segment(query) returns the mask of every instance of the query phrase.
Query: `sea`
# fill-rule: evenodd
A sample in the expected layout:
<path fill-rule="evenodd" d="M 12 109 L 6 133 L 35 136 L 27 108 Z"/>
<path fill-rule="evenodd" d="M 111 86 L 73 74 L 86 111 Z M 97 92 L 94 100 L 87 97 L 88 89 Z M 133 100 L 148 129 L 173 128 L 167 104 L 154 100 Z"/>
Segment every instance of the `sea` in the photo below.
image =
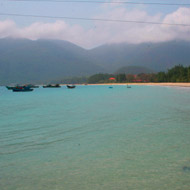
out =
<path fill-rule="evenodd" d="M 190 190 L 190 88 L 180 87 L 147 86 L 133 85 L 129 88 L 125 85 L 116 85 L 111 88 L 107 85 L 77 85 L 75 89 L 67 89 L 65 85 L 60 88 L 42 88 L 36 89 L 32 92 L 12 92 L 4 87 L 0 87 L 0 190 Z"/>

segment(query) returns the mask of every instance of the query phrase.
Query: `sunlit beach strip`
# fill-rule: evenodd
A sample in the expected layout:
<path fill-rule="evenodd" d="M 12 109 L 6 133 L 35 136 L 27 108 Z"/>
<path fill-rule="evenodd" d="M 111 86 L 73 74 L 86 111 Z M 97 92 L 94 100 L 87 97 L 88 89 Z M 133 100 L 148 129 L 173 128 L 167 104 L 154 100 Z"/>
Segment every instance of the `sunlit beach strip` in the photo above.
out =
<path fill-rule="evenodd" d="M 181 87 L 190 87 L 190 83 L 154 83 L 150 82 L 152 83 L 104 83 L 90 84 L 87 85 L 135 85 L 150 86 L 166 86 Z M 60 84 L 63 85 L 67 85 L 65 84 Z M 80 84 L 75 84 L 78 85 L 82 85 Z"/>

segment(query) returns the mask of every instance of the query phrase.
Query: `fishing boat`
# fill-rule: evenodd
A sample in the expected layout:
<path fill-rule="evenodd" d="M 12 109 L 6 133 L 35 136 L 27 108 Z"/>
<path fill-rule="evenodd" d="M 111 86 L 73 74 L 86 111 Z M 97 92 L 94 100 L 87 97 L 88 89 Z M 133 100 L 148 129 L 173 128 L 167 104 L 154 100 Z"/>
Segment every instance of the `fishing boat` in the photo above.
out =
<path fill-rule="evenodd" d="M 31 88 L 39 88 L 39 86 L 31 84 L 27 84 L 29 85 L 25 85 Z"/>
<path fill-rule="evenodd" d="M 10 86 L 6 86 L 6 88 L 9 90 L 11 90 L 16 87 Z"/>
<path fill-rule="evenodd" d="M 60 88 L 61 86 L 59 84 L 53 85 L 50 84 L 48 85 L 43 86 L 43 88 Z"/>
<path fill-rule="evenodd" d="M 75 85 L 67 85 L 67 88 L 72 89 L 76 87 Z"/>
<path fill-rule="evenodd" d="M 5 87 L 9 90 L 12 90 L 17 87 L 24 87 L 21 85 L 16 85 L 12 86 L 7 86 Z M 24 86 L 25 86 L 25 85 L 24 84 Z"/>
<path fill-rule="evenodd" d="M 13 88 L 12 91 L 15 92 L 24 92 L 33 91 L 33 89 L 29 87 L 25 86 L 17 86 Z"/>

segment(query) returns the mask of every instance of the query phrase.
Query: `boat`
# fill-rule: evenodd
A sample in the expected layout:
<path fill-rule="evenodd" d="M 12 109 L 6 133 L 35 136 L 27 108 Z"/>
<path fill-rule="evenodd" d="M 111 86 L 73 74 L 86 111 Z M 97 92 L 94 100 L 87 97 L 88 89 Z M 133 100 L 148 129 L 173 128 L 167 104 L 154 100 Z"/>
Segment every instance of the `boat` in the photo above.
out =
<path fill-rule="evenodd" d="M 114 88 L 111 86 L 109 86 L 109 88 Z"/>
<path fill-rule="evenodd" d="M 127 88 L 131 88 L 132 87 L 127 84 Z"/>
<path fill-rule="evenodd" d="M 75 85 L 67 85 L 67 88 L 72 89 L 76 87 Z"/>
<path fill-rule="evenodd" d="M 24 87 L 25 85 L 24 86 L 20 85 L 17 85 L 13 86 L 7 86 L 5 87 L 9 90 L 12 90 L 17 87 Z"/>
<path fill-rule="evenodd" d="M 9 90 L 11 90 L 16 87 L 10 86 L 6 86 L 6 88 Z"/>
<path fill-rule="evenodd" d="M 17 86 L 13 88 L 12 91 L 15 92 L 22 92 L 33 91 L 33 89 L 29 87 L 25 86 Z"/>
<path fill-rule="evenodd" d="M 27 84 L 29 85 L 25 85 L 31 88 L 39 88 L 39 86 L 31 84 Z"/>
<path fill-rule="evenodd" d="M 59 84 L 53 85 L 50 84 L 48 85 L 43 86 L 43 88 L 60 88 L 61 86 Z"/>

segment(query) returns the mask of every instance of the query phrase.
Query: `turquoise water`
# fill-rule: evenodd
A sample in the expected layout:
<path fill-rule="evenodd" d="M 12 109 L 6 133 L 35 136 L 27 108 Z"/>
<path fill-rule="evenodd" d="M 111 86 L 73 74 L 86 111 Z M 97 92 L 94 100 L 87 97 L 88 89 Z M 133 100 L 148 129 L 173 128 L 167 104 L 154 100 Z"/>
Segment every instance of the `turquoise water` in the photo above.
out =
<path fill-rule="evenodd" d="M 127 190 L 190 190 L 190 184 L 190 162 L 190 88 L 165 87 L 143 86 L 132 86 L 131 90 L 123 86 L 114 86 L 113 90 L 105 86 L 77 86 L 76 89 L 67 89 L 63 87 L 59 89 L 36 89 L 32 92 L 16 93 L 7 90 L 3 87 L 0 88 L 0 190 Z"/>

